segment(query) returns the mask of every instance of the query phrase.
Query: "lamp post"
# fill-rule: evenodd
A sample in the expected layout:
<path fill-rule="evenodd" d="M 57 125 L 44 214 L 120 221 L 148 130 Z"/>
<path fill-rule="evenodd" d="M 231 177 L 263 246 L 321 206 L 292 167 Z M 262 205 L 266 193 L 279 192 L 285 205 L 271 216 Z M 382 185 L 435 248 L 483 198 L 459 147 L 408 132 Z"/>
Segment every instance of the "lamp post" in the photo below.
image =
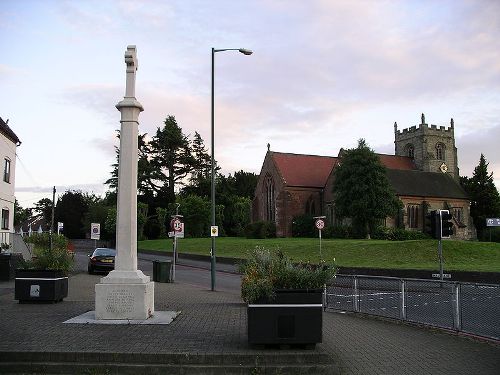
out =
<path fill-rule="evenodd" d="M 242 48 L 238 49 L 234 48 L 226 49 L 216 49 L 212 48 L 211 73 L 211 210 L 212 216 L 211 225 L 215 226 L 216 222 L 215 191 L 215 180 L 214 137 L 214 58 L 216 52 L 231 51 L 238 51 L 245 55 L 251 55 L 254 51 Z M 211 291 L 215 290 L 216 255 L 215 246 L 215 237 L 211 232 Z"/>

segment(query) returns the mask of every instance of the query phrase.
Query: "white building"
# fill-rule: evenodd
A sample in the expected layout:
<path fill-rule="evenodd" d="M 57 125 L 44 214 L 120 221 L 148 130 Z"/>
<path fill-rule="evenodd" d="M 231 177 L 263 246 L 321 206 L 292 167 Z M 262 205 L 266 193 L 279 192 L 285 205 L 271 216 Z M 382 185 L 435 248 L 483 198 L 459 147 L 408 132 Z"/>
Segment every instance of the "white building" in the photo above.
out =
<path fill-rule="evenodd" d="M 0 208 L 1 212 L 0 221 L 0 242 L 3 244 L 11 244 L 10 233 L 14 233 L 14 227 L 15 175 L 16 147 L 21 144 L 20 140 L 12 130 L 3 119 L 0 116 L 0 161 L 2 169 L 0 185 Z"/>

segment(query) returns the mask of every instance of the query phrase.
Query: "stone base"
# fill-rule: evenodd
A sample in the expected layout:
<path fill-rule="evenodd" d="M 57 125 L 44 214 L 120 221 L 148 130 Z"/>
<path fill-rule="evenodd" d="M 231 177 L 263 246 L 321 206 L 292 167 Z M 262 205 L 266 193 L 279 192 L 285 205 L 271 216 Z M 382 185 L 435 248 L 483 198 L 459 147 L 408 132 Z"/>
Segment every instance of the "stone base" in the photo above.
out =
<path fill-rule="evenodd" d="M 154 282 L 151 282 L 149 276 L 145 276 L 141 271 L 115 271 L 110 272 L 108 276 L 101 279 L 101 283 L 95 285 L 95 291 L 96 295 L 95 304 L 95 317 L 97 320 L 102 319 L 108 319 L 121 320 L 125 319 L 136 320 L 144 320 L 150 318 L 154 312 Z"/>

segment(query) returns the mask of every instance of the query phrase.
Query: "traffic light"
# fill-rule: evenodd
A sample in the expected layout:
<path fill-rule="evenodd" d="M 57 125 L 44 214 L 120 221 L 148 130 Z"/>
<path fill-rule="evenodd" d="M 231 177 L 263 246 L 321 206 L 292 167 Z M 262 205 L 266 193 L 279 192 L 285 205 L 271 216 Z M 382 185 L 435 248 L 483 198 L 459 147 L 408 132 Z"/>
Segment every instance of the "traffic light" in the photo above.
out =
<path fill-rule="evenodd" d="M 440 210 L 441 232 L 441 238 L 450 238 L 450 236 L 454 234 L 453 227 L 453 223 L 451 222 L 452 216 L 452 214 L 448 211 L 450 210 Z"/>
<path fill-rule="evenodd" d="M 439 239 L 440 239 L 441 229 L 440 225 L 439 211 L 433 210 L 426 215 L 425 220 L 425 233 L 426 233 L 432 236 L 432 238 Z"/>

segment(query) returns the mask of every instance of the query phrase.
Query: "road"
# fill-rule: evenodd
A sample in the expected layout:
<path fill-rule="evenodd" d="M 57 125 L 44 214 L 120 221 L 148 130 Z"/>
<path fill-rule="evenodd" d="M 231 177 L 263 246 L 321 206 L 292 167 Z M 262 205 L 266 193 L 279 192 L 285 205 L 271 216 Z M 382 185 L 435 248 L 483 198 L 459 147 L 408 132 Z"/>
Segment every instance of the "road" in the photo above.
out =
<path fill-rule="evenodd" d="M 175 281 L 195 286 L 201 288 L 211 289 L 211 274 L 208 262 L 181 260 L 181 263 L 176 265 Z M 235 267 L 233 266 L 218 264 L 216 275 L 216 290 L 223 291 L 236 294 L 240 294 L 241 282 L 241 275 L 234 273 Z M 138 258 L 138 269 L 142 270 L 146 275 L 153 276 L 153 260 L 157 260 L 162 261 L 172 259 L 166 256 L 145 254 L 139 253 Z M 75 254 L 75 261 L 74 272 L 87 272 L 88 255 L 90 251 L 76 249 Z M 95 277 L 101 277 L 106 274 L 102 274 Z"/>

